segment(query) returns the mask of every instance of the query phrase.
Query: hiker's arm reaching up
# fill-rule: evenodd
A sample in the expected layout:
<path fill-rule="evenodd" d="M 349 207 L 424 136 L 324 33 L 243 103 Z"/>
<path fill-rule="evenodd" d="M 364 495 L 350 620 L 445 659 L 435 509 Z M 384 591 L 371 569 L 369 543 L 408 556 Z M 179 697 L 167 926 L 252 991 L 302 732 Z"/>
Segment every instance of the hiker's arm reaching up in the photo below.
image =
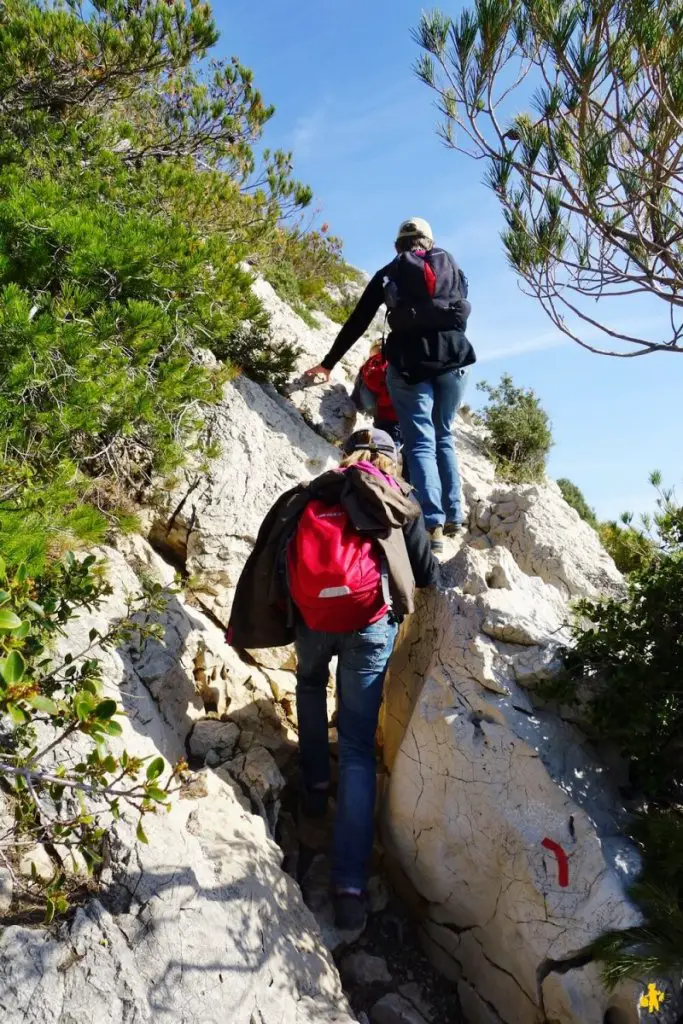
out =
<path fill-rule="evenodd" d="M 370 281 L 361 296 L 356 306 L 341 329 L 331 348 L 319 366 L 314 367 L 306 372 L 306 376 L 324 375 L 328 379 L 332 369 L 360 337 L 365 333 L 384 300 L 381 270 Z"/>

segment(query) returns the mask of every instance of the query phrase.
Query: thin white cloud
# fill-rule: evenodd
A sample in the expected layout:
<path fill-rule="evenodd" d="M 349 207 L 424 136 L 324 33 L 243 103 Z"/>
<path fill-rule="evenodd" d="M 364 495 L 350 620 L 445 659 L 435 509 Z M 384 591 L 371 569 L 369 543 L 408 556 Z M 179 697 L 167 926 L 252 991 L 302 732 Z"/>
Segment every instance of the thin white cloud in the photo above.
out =
<path fill-rule="evenodd" d="M 482 336 L 476 337 L 473 331 L 471 339 L 477 352 L 477 362 L 482 363 L 575 344 L 573 339 L 556 330 L 551 330 L 525 338 L 517 336 L 510 339 L 506 344 L 498 345 L 496 337 L 492 337 L 490 329 Z M 569 325 L 589 344 L 608 347 L 613 344 L 595 329 L 586 334 L 579 321 Z M 647 334 L 651 322 L 634 318 L 631 322 L 613 323 L 614 331 L 623 331 L 636 334 L 640 332 Z M 618 342 L 615 349 L 619 350 Z"/>
<path fill-rule="evenodd" d="M 312 155 L 319 144 L 321 136 L 324 132 L 325 120 L 325 105 L 321 105 L 309 114 L 298 118 L 293 129 L 290 142 L 291 147 L 296 157 L 300 159 L 307 159 Z"/>
<path fill-rule="evenodd" d="M 341 107 L 331 101 L 329 97 L 324 98 L 308 113 L 298 118 L 288 142 L 296 158 L 305 159 L 317 155 L 326 160 L 348 157 L 361 151 L 369 151 L 395 137 L 395 119 L 400 113 L 401 107 L 394 93 L 388 91 L 384 94 L 376 94 L 361 104 L 350 106 L 354 113 L 348 113 L 349 106 Z"/>
<path fill-rule="evenodd" d="M 484 363 L 515 356 L 564 346 L 570 343 L 569 338 L 557 332 L 546 332 L 539 335 L 510 341 L 508 344 L 488 349 L 485 344 L 478 340 L 477 349 L 477 363 Z"/>

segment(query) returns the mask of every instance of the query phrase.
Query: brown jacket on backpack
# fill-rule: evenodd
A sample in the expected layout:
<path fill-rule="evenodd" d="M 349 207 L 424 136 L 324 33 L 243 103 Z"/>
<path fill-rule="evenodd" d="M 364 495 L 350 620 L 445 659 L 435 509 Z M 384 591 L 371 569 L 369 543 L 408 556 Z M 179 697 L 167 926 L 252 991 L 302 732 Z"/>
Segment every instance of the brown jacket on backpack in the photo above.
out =
<path fill-rule="evenodd" d="M 302 484 L 285 493 L 268 512 L 262 524 L 254 547 L 245 565 L 237 585 L 227 637 L 233 647 L 255 649 L 288 645 L 295 639 L 295 625 L 284 581 L 282 552 L 309 500 L 318 499 L 330 504 L 342 504 L 357 531 L 374 536 L 381 548 L 387 563 L 393 613 L 400 619 L 414 610 L 414 585 L 426 586 L 433 582 L 437 565 L 431 555 L 420 507 L 411 496 L 409 486 L 402 482 L 396 490 L 375 476 L 353 467 L 344 472 L 329 471 L 307 484 Z M 421 527 L 420 536 L 410 542 L 410 556 L 404 532 L 417 533 Z"/>

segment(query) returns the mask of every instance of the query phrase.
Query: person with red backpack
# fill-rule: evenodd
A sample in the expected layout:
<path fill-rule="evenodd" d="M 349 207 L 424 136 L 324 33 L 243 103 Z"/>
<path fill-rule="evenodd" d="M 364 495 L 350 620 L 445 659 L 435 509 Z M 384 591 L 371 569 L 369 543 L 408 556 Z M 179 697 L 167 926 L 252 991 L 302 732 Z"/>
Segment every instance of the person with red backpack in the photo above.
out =
<path fill-rule="evenodd" d="M 371 347 L 369 356 L 358 372 L 351 397 L 358 410 L 372 416 L 374 428 L 388 433 L 400 451 L 402 445 L 402 437 L 398 420 L 387 386 L 387 372 L 389 365 L 383 353 L 381 342 L 376 342 Z M 402 459 L 402 475 L 405 482 L 410 482 L 407 459 Z"/>
<path fill-rule="evenodd" d="M 236 588 L 227 639 L 236 648 L 255 649 L 295 643 L 297 658 L 297 705 L 302 783 L 301 808 L 305 817 L 323 817 L 327 810 L 330 781 L 326 692 L 331 659 L 337 657 L 339 773 L 332 867 L 336 924 L 341 929 L 359 930 L 365 924 L 367 870 L 373 842 L 376 776 L 375 737 L 385 676 L 401 619 L 414 610 L 414 588 L 434 584 L 438 567 L 431 552 L 422 514 L 409 486 L 397 476 L 397 449 L 387 433 L 375 429 L 356 431 L 345 443 L 341 466 L 285 493 L 267 514 Z"/>
<path fill-rule="evenodd" d="M 396 257 L 373 276 L 321 364 L 305 372 L 309 379 L 320 375 L 328 379 L 334 366 L 367 329 L 383 302 L 386 306 L 390 331 L 384 349 L 388 362 L 387 385 L 399 422 L 412 483 L 416 490 L 432 540 L 433 551 L 443 550 L 443 535 L 455 535 L 463 525 L 459 471 L 452 430 L 464 392 L 466 368 L 477 360 L 465 333 L 470 310 L 467 279 L 450 254 L 434 245 L 432 229 L 425 219 L 414 217 L 401 223 L 395 243 Z"/>

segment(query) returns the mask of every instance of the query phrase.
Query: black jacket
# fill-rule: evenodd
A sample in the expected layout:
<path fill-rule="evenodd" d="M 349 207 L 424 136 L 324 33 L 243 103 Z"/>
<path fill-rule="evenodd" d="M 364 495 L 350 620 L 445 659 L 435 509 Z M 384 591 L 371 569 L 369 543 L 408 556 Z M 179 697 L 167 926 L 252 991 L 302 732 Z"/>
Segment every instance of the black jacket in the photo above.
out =
<path fill-rule="evenodd" d="M 473 364 L 476 360 L 476 355 L 465 333 L 469 303 L 464 301 L 462 330 L 428 331 L 417 333 L 390 332 L 385 344 L 385 353 L 390 364 L 410 383 L 417 383 L 449 371 Z M 343 326 L 321 365 L 330 371 L 353 345 L 367 330 L 384 301 L 383 279 L 390 275 L 391 263 L 376 273 L 367 285 L 356 306 Z"/>

